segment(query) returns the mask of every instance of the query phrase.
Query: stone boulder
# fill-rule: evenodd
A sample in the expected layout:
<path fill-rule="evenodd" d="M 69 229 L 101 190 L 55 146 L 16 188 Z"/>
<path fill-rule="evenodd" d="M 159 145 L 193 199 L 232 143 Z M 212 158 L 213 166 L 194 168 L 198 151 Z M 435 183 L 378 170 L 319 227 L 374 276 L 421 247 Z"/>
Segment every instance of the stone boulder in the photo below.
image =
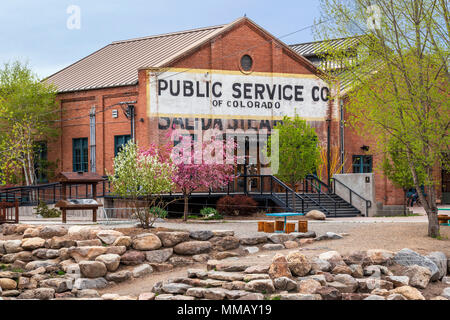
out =
<path fill-rule="evenodd" d="M 305 255 L 304 255 L 299 252 L 292 252 L 287 255 L 286 259 L 287 259 L 289 269 L 293 275 L 302 277 L 303 276 L 307 275 L 311 269 L 311 264 Z"/>
<path fill-rule="evenodd" d="M 186 284 L 178 283 L 165 283 L 167 284 L 163 284 L 161 288 L 163 292 L 171 294 L 185 294 L 188 289 L 192 288 L 192 286 Z"/>
<path fill-rule="evenodd" d="M 315 239 L 315 241 L 328 240 L 334 240 L 341 239 L 344 237 L 336 233 L 332 232 L 326 232 L 325 234 L 320 236 Z"/>
<path fill-rule="evenodd" d="M 78 263 L 82 261 L 90 260 L 94 260 L 97 257 L 101 255 L 106 254 L 107 250 L 107 248 L 102 246 L 86 246 L 84 247 L 72 247 L 68 249 L 68 255 L 72 258 Z"/>
<path fill-rule="evenodd" d="M 410 286 L 401 286 L 389 291 L 392 294 L 399 294 L 405 297 L 406 299 L 411 300 L 425 300 L 424 296 L 423 296 L 419 290 Z"/>
<path fill-rule="evenodd" d="M 45 245 L 45 240 L 41 238 L 37 237 L 38 238 L 29 238 L 23 239 L 21 245 L 24 250 L 29 250 L 31 251 L 39 248 L 43 248 Z"/>
<path fill-rule="evenodd" d="M 55 237 L 61 237 L 65 236 L 68 232 L 67 228 L 63 226 L 44 226 L 39 232 L 39 237 L 46 239 L 49 239 Z"/>
<path fill-rule="evenodd" d="M 408 277 L 409 277 L 409 285 L 415 287 L 423 289 L 425 289 L 430 281 L 431 277 L 431 272 L 428 268 L 416 265 L 411 266 L 407 268 L 407 269 L 404 275 Z"/>
<path fill-rule="evenodd" d="M 106 280 L 111 281 L 118 283 L 126 281 L 132 278 L 132 272 L 127 270 L 123 270 L 125 271 L 120 271 L 112 273 L 108 273 L 106 276 Z"/>
<path fill-rule="evenodd" d="M 349 266 L 345 265 L 337 265 L 332 269 L 331 273 L 334 274 L 341 274 L 352 275 L 353 271 Z"/>
<path fill-rule="evenodd" d="M 39 237 L 40 228 L 29 228 L 25 230 L 23 235 L 23 239 L 28 238 Z"/>
<path fill-rule="evenodd" d="M 74 240 L 63 237 L 52 237 L 52 238 L 46 241 L 46 246 L 51 249 L 69 248 L 72 247 L 76 246 L 76 241 Z"/>
<path fill-rule="evenodd" d="M 247 291 L 256 292 L 265 294 L 267 293 L 271 293 L 275 292 L 275 288 L 273 283 L 272 280 L 267 280 L 261 279 L 263 280 L 254 280 L 247 283 L 246 282 L 245 289 Z"/>
<path fill-rule="evenodd" d="M 321 258 L 316 257 L 312 257 L 310 260 L 311 266 L 311 272 L 315 274 L 319 272 L 327 272 L 331 271 L 331 265 L 328 261 L 320 259 Z"/>
<path fill-rule="evenodd" d="M 155 250 L 161 248 L 162 246 L 161 239 L 160 241 L 159 237 L 151 233 L 147 233 L 145 234 L 141 234 L 135 237 L 133 241 L 132 242 L 132 246 L 135 250 L 146 251 L 151 250 Z"/>
<path fill-rule="evenodd" d="M 73 279 L 61 278 L 54 278 L 50 279 L 47 279 L 40 282 L 40 287 L 53 288 L 55 291 L 55 293 L 60 293 L 72 290 L 73 284 Z"/>
<path fill-rule="evenodd" d="M 410 280 L 408 276 L 387 276 L 386 279 L 387 280 L 393 283 L 394 287 L 408 286 L 409 284 L 409 280 Z"/>
<path fill-rule="evenodd" d="M 268 238 L 272 243 L 277 244 L 283 244 L 284 242 L 292 240 L 293 238 L 290 234 L 280 233 L 273 233 L 269 235 Z"/>
<path fill-rule="evenodd" d="M 317 289 L 316 289 L 315 293 L 321 295 L 323 300 L 341 300 L 342 296 L 340 291 L 335 288 L 327 286 L 324 286 Z"/>
<path fill-rule="evenodd" d="M 348 293 L 355 292 L 359 286 L 359 285 L 356 279 L 354 279 L 351 275 L 345 274 L 339 274 L 335 276 L 335 281 L 343 284 L 347 286 L 347 290 L 344 291 Z"/>
<path fill-rule="evenodd" d="M 412 250 L 407 248 L 404 248 L 396 253 L 393 259 L 395 263 L 402 265 L 407 267 L 416 265 L 418 266 L 425 267 L 429 269 L 431 273 L 431 281 L 435 281 L 439 279 L 440 273 L 439 269 L 435 263 L 430 259 L 424 256 L 423 256 Z"/>
<path fill-rule="evenodd" d="M 113 230 L 101 230 L 96 234 L 97 238 L 101 240 L 104 243 L 108 245 L 109 245 L 113 244 L 116 240 L 118 238 L 124 235 L 123 234 L 123 233 Z"/>
<path fill-rule="evenodd" d="M 324 253 L 323 253 L 318 256 L 319 259 L 326 261 L 329 263 L 330 263 L 332 269 L 338 265 L 344 265 L 345 263 L 340 253 L 336 251 L 329 251 Z"/>
<path fill-rule="evenodd" d="M 188 242 L 183 242 L 176 245 L 173 249 L 175 253 L 182 255 L 195 255 L 203 253 L 206 253 L 210 251 L 212 247 L 211 243 L 208 241 L 190 241 Z"/>
<path fill-rule="evenodd" d="M 268 240 L 267 236 L 265 235 L 254 235 L 252 236 L 248 236 L 241 238 L 240 239 L 240 244 L 243 245 L 248 245 L 252 246 L 254 245 L 266 243 Z"/>
<path fill-rule="evenodd" d="M 165 262 L 172 256 L 173 252 L 173 248 L 165 248 L 167 249 L 163 249 L 151 251 L 146 252 L 146 260 L 151 263 L 163 263 Z"/>
<path fill-rule="evenodd" d="M 263 245 L 262 249 L 267 250 L 275 251 L 277 250 L 281 250 L 285 249 L 285 248 L 283 244 L 277 244 L 269 243 L 264 245 Z"/>
<path fill-rule="evenodd" d="M 215 250 L 222 251 L 233 250 L 239 248 L 240 244 L 240 240 L 236 237 L 227 235 L 229 236 L 216 236 L 212 238 L 209 240 Z"/>
<path fill-rule="evenodd" d="M 313 231 L 308 231 L 306 232 L 293 232 L 289 234 L 291 240 L 304 239 L 311 239 L 316 238 L 316 233 Z"/>
<path fill-rule="evenodd" d="M 442 290 L 444 291 L 441 293 L 441 296 L 445 298 L 450 300 L 450 287 L 448 287 Z"/>
<path fill-rule="evenodd" d="M 116 238 L 112 245 L 115 246 L 126 246 L 124 247 L 128 248 L 132 245 L 132 241 L 131 237 L 127 236 L 120 236 Z"/>
<path fill-rule="evenodd" d="M 289 278 L 285 277 L 280 277 L 273 280 L 274 287 L 278 290 L 283 291 L 297 291 L 298 289 L 298 287 L 297 282 Z"/>
<path fill-rule="evenodd" d="M 145 253 L 141 251 L 129 250 L 121 256 L 121 260 L 120 262 L 125 265 L 138 265 L 142 264 L 145 260 L 146 259 L 146 255 Z"/>
<path fill-rule="evenodd" d="M 172 247 L 182 242 L 190 241 L 189 240 L 189 232 L 158 232 L 157 235 L 160 239 L 164 247 Z"/>
<path fill-rule="evenodd" d="M 210 239 L 214 236 L 214 233 L 212 231 L 206 230 L 208 231 L 191 231 L 190 234 L 190 238 L 200 241 L 206 241 Z"/>
<path fill-rule="evenodd" d="M 0 288 L 2 288 L 2 290 L 13 290 L 17 288 L 17 282 L 12 279 L 6 278 L 0 278 Z"/>
<path fill-rule="evenodd" d="M 215 237 L 219 237 L 234 236 L 234 231 L 230 230 L 212 230 L 213 234 Z"/>
<path fill-rule="evenodd" d="M 426 256 L 428 258 L 435 263 L 439 270 L 439 274 L 438 279 L 442 279 L 445 275 L 446 277 L 448 267 L 447 262 L 447 258 L 444 252 L 433 252 Z"/>
<path fill-rule="evenodd" d="M 105 276 L 107 272 L 107 269 L 104 263 L 97 261 L 81 261 L 79 264 L 81 273 L 84 277 L 89 278 L 97 278 Z"/>
<path fill-rule="evenodd" d="M 76 240 L 87 240 L 96 239 L 96 234 L 102 230 L 100 227 L 94 226 L 73 226 L 68 229 L 68 233 L 67 234 L 71 239 Z"/>
<path fill-rule="evenodd" d="M 21 294 L 20 294 L 18 298 L 21 299 L 30 299 L 45 300 L 49 300 L 54 298 L 55 294 L 55 290 L 52 288 L 39 288 L 25 291 Z"/>
<path fill-rule="evenodd" d="M 317 210 L 312 210 L 308 212 L 305 217 L 309 219 L 318 220 L 324 220 L 326 219 L 326 215 L 322 212 Z"/>
<path fill-rule="evenodd" d="M 311 278 L 309 279 L 301 280 L 298 285 L 299 289 L 298 292 L 304 294 L 315 294 L 317 290 L 321 288 L 322 287 L 321 283 Z"/>
<path fill-rule="evenodd" d="M 288 262 L 285 256 L 280 254 L 276 254 L 273 258 L 268 272 L 271 278 L 273 279 L 281 277 L 292 277 L 292 274 L 290 270 Z"/>
<path fill-rule="evenodd" d="M 3 243 L 4 250 L 7 254 L 16 253 L 17 253 L 24 250 L 23 249 L 22 246 L 21 248 L 22 242 L 21 240 L 8 240 Z"/>
<path fill-rule="evenodd" d="M 147 264 L 143 264 L 134 268 L 132 272 L 134 278 L 139 278 L 147 275 L 153 272 L 153 268 L 149 265 Z"/>
<path fill-rule="evenodd" d="M 73 285 L 73 288 L 78 290 L 91 289 L 101 289 L 105 288 L 108 284 L 108 283 L 105 278 L 102 277 L 100 278 L 91 279 L 83 278 L 76 279 Z"/>
<path fill-rule="evenodd" d="M 380 249 L 371 249 L 366 252 L 366 256 L 367 262 L 373 265 L 387 265 L 391 264 L 394 257 L 394 252 L 388 250 Z"/>
<path fill-rule="evenodd" d="M 101 255 L 95 258 L 95 260 L 104 264 L 109 272 L 113 272 L 117 270 L 120 264 L 121 258 L 121 256 L 116 254 L 103 254 L 105 255 Z"/>

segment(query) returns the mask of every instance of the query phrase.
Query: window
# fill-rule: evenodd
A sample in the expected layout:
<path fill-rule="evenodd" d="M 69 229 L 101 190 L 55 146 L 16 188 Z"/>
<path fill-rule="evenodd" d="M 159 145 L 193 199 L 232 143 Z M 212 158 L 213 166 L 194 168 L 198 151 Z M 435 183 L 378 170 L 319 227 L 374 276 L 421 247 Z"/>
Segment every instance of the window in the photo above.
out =
<path fill-rule="evenodd" d="M 372 171 L 372 156 L 370 155 L 354 155 L 353 158 L 353 173 L 371 173 Z"/>
<path fill-rule="evenodd" d="M 247 72 L 251 71 L 253 66 L 253 62 L 252 58 L 248 55 L 243 55 L 240 62 L 242 70 Z"/>
<path fill-rule="evenodd" d="M 117 156 L 117 155 L 123 148 L 123 146 L 125 146 L 131 138 L 131 136 L 129 135 L 122 135 L 118 136 L 115 136 L 114 139 L 114 155 Z"/>
<path fill-rule="evenodd" d="M 88 138 L 75 138 L 77 139 L 73 139 L 73 171 L 76 172 L 88 172 Z"/>

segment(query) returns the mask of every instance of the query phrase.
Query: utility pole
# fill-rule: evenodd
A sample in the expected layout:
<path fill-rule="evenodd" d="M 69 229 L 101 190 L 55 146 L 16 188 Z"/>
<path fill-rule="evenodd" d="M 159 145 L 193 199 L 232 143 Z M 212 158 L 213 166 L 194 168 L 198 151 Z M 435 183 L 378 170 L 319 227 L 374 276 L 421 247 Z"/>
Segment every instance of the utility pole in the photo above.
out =
<path fill-rule="evenodd" d="M 135 106 L 131 104 L 129 104 L 127 110 L 126 115 L 127 113 L 127 118 L 130 119 L 130 133 L 131 139 L 133 142 L 137 142 L 135 140 Z"/>

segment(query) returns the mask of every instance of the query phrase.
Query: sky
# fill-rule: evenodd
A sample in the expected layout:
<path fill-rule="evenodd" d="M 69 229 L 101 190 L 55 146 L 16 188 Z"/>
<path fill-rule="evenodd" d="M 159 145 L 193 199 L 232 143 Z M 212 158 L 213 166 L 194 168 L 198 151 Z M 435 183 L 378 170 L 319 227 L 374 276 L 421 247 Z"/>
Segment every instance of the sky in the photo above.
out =
<path fill-rule="evenodd" d="M 275 1 L 261 0 L 188 0 L 70 0 L 17 0 L 11 1 L 1 0 L 0 5 L 0 38 L 2 42 L 0 49 L 0 64 L 17 60 L 27 63 L 40 78 L 46 77 L 88 55 L 114 41 L 229 23 L 245 15 L 274 35 L 289 44 L 313 41 L 312 27 L 283 38 L 283 36 L 312 25 L 320 15 L 318 0 L 279 0 Z"/>

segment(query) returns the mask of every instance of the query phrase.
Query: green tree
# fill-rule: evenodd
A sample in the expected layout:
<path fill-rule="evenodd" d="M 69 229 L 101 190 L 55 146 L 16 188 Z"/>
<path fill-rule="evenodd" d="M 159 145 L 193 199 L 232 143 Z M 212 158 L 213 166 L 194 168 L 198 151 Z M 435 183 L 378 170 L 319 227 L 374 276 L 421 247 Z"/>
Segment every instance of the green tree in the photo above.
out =
<path fill-rule="evenodd" d="M 414 180 L 411 171 L 409 167 L 407 155 L 406 151 L 402 148 L 402 144 L 395 140 L 396 139 L 392 139 L 387 142 L 386 149 L 383 160 L 381 164 L 381 168 L 388 179 L 393 182 L 396 187 L 400 188 L 404 191 L 405 195 L 404 210 L 406 216 L 406 211 L 407 191 L 411 188 L 415 187 Z M 418 171 L 419 180 L 422 184 L 425 180 L 425 176 L 424 172 Z"/>
<path fill-rule="evenodd" d="M 341 83 L 352 82 L 351 89 L 347 93 L 349 100 L 347 107 L 350 123 L 358 125 L 361 134 L 377 137 L 378 146 L 387 153 L 393 138 L 401 147 L 421 202 L 428 216 L 428 236 L 433 237 L 439 236 L 439 226 L 437 217 L 436 190 L 439 184 L 435 172 L 440 167 L 448 168 L 450 164 L 444 156 L 450 152 L 449 130 L 450 122 L 449 98 L 449 75 L 448 71 L 450 34 L 450 19 L 447 0 L 415 0 L 409 1 L 387 0 L 320 0 L 323 19 L 332 19 L 334 23 L 320 24 L 317 30 L 317 35 L 322 38 L 351 37 L 357 39 L 358 45 L 346 50 L 328 45 L 325 65 L 335 65 L 332 71 L 333 79 Z M 424 183 L 426 197 L 419 186 Z M 424 181 L 419 177 L 424 172 Z"/>
<path fill-rule="evenodd" d="M 291 185 L 293 192 L 292 196 L 293 202 L 293 209 L 296 210 L 295 200 L 295 185 L 303 180 L 309 174 L 313 173 L 317 168 L 320 163 L 320 149 L 317 135 L 314 129 L 304 120 L 303 120 L 297 114 L 293 119 L 285 116 L 282 123 L 278 123 L 273 130 L 277 130 L 278 140 L 278 151 L 279 157 L 278 161 L 279 165 L 278 172 L 275 173 L 275 176 L 282 180 L 287 182 Z M 267 149 L 268 156 L 272 156 L 273 150 L 275 146 L 274 139 L 274 133 L 268 138 Z"/>
<path fill-rule="evenodd" d="M 0 161 L 1 183 L 11 182 L 16 175 L 23 176 L 26 185 L 32 185 L 37 182 L 35 170 L 37 160 L 36 153 L 36 142 L 50 140 L 59 134 L 54 122 L 60 117 L 58 105 L 55 101 L 57 92 L 55 87 L 39 80 L 27 65 L 19 62 L 15 62 L 11 64 L 5 64 L 0 71 Z"/>
<path fill-rule="evenodd" d="M 162 211 L 154 208 L 157 207 L 164 209 L 167 204 L 162 200 L 161 194 L 170 192 L 174 186 L 172 177 L 175 173 L 176 168 L 171 162 L 163 162 L 158 155 L 152 155 L 140 152 L 137 144 L 130 140 L 124 147 L 122 151 L 118 153 L 114 160 L 114 172 L 108 176 L 111 185 L 112 193 L 117 196 L 127 199 L 131 205 L 133 216 L 139 219 L 142 227 L 146 229 L 151 228 L 154 222 L 158 217 L 157 213 Z"/>

